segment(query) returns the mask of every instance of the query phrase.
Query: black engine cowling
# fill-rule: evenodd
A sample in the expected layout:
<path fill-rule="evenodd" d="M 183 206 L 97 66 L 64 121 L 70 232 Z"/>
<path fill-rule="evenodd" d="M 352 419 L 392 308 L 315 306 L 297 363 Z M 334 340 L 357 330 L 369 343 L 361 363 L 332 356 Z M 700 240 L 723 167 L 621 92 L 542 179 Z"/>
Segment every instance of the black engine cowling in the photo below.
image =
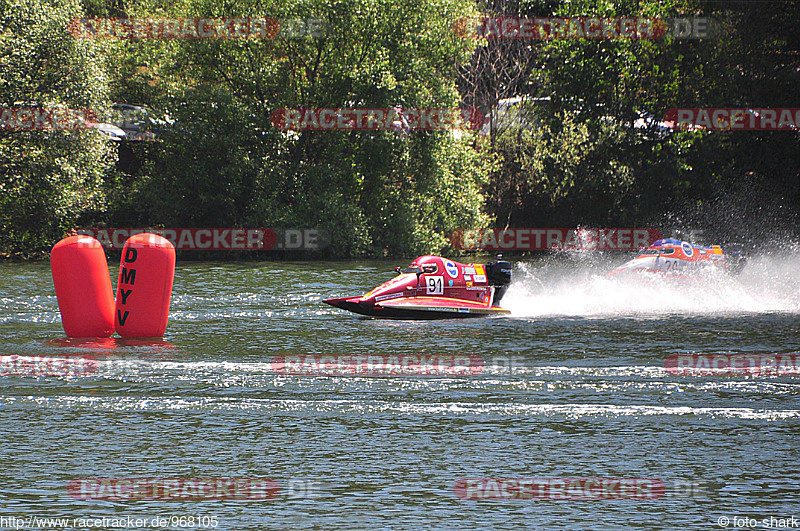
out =
<path fill-rule="evenodd" d="M 495 260 L 485 265 L 489 285 L 495 286 L 495 297 L 494 302 L 496 303 L 500 301 L 506 292 L 511 281 L 512 268 L 510 262 L 499 260 Z"/>

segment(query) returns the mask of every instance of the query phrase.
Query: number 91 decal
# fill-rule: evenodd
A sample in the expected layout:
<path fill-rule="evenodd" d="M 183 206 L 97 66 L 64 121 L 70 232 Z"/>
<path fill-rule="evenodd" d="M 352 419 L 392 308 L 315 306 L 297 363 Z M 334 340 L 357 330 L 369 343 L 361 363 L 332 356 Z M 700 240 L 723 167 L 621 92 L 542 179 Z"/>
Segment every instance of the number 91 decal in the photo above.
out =
<path fill-rule="evenodd" d="M 444 283 L 443 282 L 443 276 L 431 276 L 426 277 L 427 295 L 442 295 Z"/>

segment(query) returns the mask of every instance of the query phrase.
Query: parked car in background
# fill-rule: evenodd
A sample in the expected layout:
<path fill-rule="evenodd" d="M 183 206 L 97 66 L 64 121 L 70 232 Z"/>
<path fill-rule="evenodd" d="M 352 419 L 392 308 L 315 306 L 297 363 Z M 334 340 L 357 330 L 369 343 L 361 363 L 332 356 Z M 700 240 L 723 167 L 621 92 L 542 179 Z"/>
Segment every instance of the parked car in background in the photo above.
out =
<path fill-rule="evenodd" d="M 515 97 L 500 99 L 495 107 L 485 116 L 483 125 L 480 130 L 480 134 L 485 135 L 496 134 L 500 134 L 509 129 L 526 129 L 535 127 L 536 119 L 533 109 L 533 105 L 546 103 L 550 103 L 550 97 L 535 98 L 520 96 Z"/>
<path fill-rule="evenodd" d="M 105 135 L 110 139 L 117 142 L 120 142 L 126 139 L 127 136 L 125 131 L 119 127 L 109 123 L 96 123 L 92 126 L 101 133 Z"/>
<path fill-rule="evenodd" d="M 123 103 L 116 103 L 112 105 L 109 117 L 109 121 L 125 132 L 127 141 L 144 141 L 155 140 L 169 125 L 168 121 L 155 118 L 145 107 Z"/>

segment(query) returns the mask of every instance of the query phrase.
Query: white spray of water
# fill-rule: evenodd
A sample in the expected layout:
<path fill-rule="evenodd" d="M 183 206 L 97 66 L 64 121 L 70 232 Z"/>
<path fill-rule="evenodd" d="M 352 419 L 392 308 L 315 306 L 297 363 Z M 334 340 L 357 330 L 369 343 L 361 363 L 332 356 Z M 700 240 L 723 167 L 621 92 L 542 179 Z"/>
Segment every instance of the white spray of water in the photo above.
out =
<path fill-rule="evenodd" d="M 600 256 L 589 252 L 553 255 L 545 259 L 517 263 L 514 269 L 512 283 L 501 304 L 516 317 L 573 316 L 590 317 L 688 315 L 708 314 L 787 313 L 800 313 L 800 250 L 796 249 L 751 257 L 738 273 L 729 273 L 719 270 L 708 271 L 692 281 L 676 281 L 654 275 L 646 275 L 624 278 L 606 278 L 606 274 L 624 261 L 626 257 Z"/>

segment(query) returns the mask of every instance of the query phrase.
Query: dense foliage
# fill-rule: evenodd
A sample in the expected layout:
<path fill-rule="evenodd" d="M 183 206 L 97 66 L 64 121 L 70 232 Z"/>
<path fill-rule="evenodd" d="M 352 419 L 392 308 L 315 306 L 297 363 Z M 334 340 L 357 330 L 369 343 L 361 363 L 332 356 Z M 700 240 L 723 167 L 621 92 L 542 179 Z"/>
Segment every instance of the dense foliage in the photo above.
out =
<path fill-rule="evenodd" d="M 33 130 L 0 131 L 0 252 L 15 253 L 47 249 L 85 214 L 108 212 L 103 182 L 113 171 L 115 148 L 93 131 L 77 129 L 60 131 Z M 68 20 L 83 13 L 79 2 L 65 0 L 12 2 L 5 0 L 0 4 L 0 107 L 33 107 L 102 109 L 109 101 L 109 77 L 102 45 L 73 40 L 67 31 Z"/>
<path fill-rule="evenodd" d="M 793 233 L 800 194 L 800 135 L 797 131 L 664 131 L 657 126 L 667 109 L 677 107 L 800 107 L 800 41 L 792 26 L 800 17 L 800 7 L 795 2 L 708 3 L 700 1 L 500 1 L 475 4 L 472 0 L 291 0 L 287 2 L 188 0 L 0 0 L 0 106 L 62 106 L 106 111 L 114 101 L 142 105 L 167 123 L 155 141 L 115 143 L 93 129 L 66 131 L 0 131 L 0 254 L 6 257 L 45 251 L 67 230 L 78 225 L 201 227 L 316 227 L 331 231 L 333 244 L 324 253 L 330 257 L 405 255 L 448 251 L 448 236 L 456 228 L 488 226 L 643 226 L 669 220 L 701 226 L 718 238 L 743 239 L 780 227 L 783 235 Z M 715 36 L 703 39 L 475 39 L 455 32 L 458 21 L 482 16 L 572 17 L 671 16 L 711 16 L 721 22 Z M 477 108 L 496 117 L 498 103 L 520 95 L 515 118 L 488 133 L 439 131 L 283 131 L 270 122 L 274 110 L 284 108 Z M 322 20 L 325 30 L 318 35 L 279 35 L 273 39 L 75 39 L 67 30 L 75 17 L 148 17 L 265 17 Z"/>

